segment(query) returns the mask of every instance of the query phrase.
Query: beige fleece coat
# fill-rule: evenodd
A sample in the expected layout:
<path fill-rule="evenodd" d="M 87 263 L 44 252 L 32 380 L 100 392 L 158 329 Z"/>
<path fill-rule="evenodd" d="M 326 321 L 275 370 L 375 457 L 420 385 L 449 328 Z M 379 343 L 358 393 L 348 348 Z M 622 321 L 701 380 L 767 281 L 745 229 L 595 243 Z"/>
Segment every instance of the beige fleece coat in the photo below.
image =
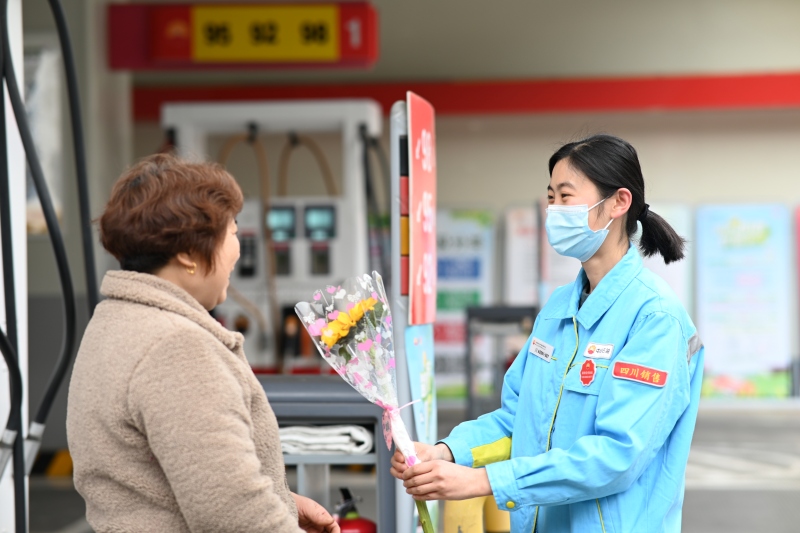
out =
<path fill-rule="evenodd" d="M 263 390 L 244 357 L 241 335 L 224 329 L 192 296 L 172 283 L 151 275 L 118 271 L 106 274 L 101 291 L 107 298 L 97 308 L 83 338 L 70 383 L 67 420 L 68 441 L 74 464 L 74 484 L 86 501 L 88 521 L 97 533 L 180 532 L 299 532 L 296 507 L 286 483 L 277 422 Z"/>

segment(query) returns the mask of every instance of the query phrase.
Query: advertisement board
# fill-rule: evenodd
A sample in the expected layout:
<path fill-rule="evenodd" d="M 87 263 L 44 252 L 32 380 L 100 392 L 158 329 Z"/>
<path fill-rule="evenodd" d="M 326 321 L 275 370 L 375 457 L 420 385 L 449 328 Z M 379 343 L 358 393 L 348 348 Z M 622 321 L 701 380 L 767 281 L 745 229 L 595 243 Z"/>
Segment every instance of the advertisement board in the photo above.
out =
<path fill-rule="evenodd" d="M 792 224 L 789 211 L 784 205 L 729 205 L 700 207 L 696 214 L 697 300 L 697 327 L 706 349 L 704 395 L 720 395 L 782 397 L 790 393 L 791 334 L 793 323 L 792 291 L 787 289 L 793 286 L 793 259 L 791 232 Z"/>
<path fill-rule="evenodd" d="M 435 321 L 436 311 L 436 269 L 437 265 L 436 244 L 436 208 L 437 202 L 436 179 L 436 162 L 434 110 L 430 103 L 412 92 L 407 92 L 409 168 L 409 238 L 410 243 L 409 266 L 409 325 L 431 324 Z"/>
<path fill-rule="evenodd" d="M 436 379 L 438 392 L 443 399 L 465 399 L 466 308 L 472 306 L 484 306 L 493 304 L 495 299 L 495 215 L 489 210 L 439 210 L 437 216 L 437 253 L 438 257 L 437 282 L 437 313 L 434 333 L 437 356 Z M 477 357 L 489 358 L 487 339 L 479 339 L 475 349 Z M 490 379 L 484 370 L 478 377 L 478 383 Z"/>

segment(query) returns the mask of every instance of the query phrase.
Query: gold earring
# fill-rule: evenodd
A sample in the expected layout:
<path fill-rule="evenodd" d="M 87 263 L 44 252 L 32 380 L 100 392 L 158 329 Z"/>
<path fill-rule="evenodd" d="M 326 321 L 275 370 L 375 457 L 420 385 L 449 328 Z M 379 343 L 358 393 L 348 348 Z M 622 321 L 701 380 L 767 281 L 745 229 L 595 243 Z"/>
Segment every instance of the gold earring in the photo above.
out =
<path fill-rule="evenodd" d="M 186 269 L 187 271 L 190 275 L 194 275 L 195 274 L 196 264 L 197 263 L 193 262 L 192 267 Z"/>

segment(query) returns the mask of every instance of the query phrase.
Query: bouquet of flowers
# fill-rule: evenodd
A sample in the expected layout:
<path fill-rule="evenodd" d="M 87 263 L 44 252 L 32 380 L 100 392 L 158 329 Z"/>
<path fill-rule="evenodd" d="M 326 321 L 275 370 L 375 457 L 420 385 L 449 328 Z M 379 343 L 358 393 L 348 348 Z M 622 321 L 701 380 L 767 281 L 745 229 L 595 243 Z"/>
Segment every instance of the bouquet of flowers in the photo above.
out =
<path fill-rule="evenodd" d="M 294 308 L 322 356 L 341 377 L 369 401 L 384 409 L 382 424 L 387 446 L 391 449 L 392 439 L 403 454 L 408 465 L 412 466 L 418 462 L 413 444 L 401 418 L 397 392 L 395 359 L 392 334 L 392 318 L 381 276 L 376 272 L 371 276 L 367 274 L 348 279 L 337 287 L 329 286 L 324 290 L 316 290 L 311 301 L 298 303 Z M 433 533 L 433 529 L 425 502 L 416 501 L 424 533 Z"/>

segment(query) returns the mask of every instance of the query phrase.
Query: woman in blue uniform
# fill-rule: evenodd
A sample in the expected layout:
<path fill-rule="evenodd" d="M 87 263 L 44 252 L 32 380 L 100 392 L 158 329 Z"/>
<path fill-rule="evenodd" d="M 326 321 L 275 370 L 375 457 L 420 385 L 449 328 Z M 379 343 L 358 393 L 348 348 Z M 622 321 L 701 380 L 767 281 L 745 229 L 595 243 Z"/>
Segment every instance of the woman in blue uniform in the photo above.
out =
<path fill-rule="evenodd" d="M 695 327 L 677 297 L 662 279 L 643 267 L 641 256 L 661 255 L 666 263 L 683 259 L 684 240 L 645 203 L 645 188 L 637 153 L 627 141 L 608 135 L 598 135 L 562 146 L 550 159 L 546 228 L 549 242 L 559 254 L 580 259 L 583 267 L 574 284 L 557 289 L 538 315 L 531 337 L 505 376 L 500 409 L 455 427 L 451 434 L 436 445 L 416 444 L 422 462 L 408 469 L 398 453 L 392 459 L 392 473 L 403 481 L 408 493 L 419 500 L 457 500 L 493 494 L 499 507 L 511 512 L 512 533 L 680 532 L 685 472 L 698 407 L 703 367 L 703 348 Z M 638 247 L 631 242 L 640 223 L 642 230 Z"/>

